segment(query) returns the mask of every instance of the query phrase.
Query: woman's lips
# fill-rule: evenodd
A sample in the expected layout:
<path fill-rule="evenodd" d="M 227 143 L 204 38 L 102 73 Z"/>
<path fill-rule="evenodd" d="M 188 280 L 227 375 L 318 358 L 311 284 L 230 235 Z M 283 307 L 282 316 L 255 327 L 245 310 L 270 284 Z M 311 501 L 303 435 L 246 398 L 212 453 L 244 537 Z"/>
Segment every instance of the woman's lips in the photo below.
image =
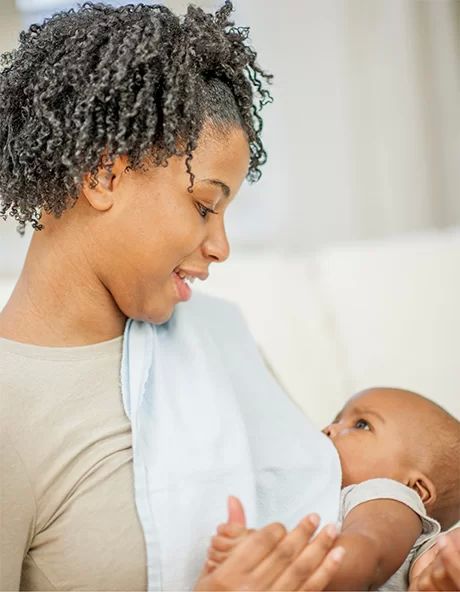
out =
<path fill-rule="evenodd" d="M 186 301 L 190 299 L 192 294 L 191 288 L 186 281 L 182 279 L 176 272 L 173 272 L 173 278 L 175 282 L 176 288 L 180 301 Z"/>

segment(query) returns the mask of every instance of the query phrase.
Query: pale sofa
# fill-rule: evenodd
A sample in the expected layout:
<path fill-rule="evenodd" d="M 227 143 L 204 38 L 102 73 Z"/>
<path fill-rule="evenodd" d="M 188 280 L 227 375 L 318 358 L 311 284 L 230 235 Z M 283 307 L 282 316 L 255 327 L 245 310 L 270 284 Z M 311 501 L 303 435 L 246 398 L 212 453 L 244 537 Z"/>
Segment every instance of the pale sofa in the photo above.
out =
<path fill-rule="evenodd" d="M 258 342 L 273 370 L 290 395 L 320 427 L 331 420 L 348 396 L 361 389 L 375 385 L 391 385 L 415 390 L 429 396 L 460 418 L 460 229 L 449 230 L 382 241 L 364 242 L 326 249 L 313 254 L 237 253 L 224 265 L 214 265 L 207 283 L 195 285 L 197 289 L 236 301 L 241 307 Z M 13 278 L 2 278 L 0 282 L 0 308 L 6 301 L 13 285 Z"/>

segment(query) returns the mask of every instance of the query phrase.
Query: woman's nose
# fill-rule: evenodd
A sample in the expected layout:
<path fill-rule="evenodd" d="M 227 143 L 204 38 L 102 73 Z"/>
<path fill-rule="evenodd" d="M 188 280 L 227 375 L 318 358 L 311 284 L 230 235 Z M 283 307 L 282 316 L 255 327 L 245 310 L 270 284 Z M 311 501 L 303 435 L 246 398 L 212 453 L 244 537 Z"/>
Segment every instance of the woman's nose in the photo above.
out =
<path fill-rule="evenodd" d="M 218 262 L 222 262 L 229 258 L 230 248 L 222 218 L 216 221 L 215 226 L 210 231 L 202 247 L 204 256 L 208 259 Z"/>

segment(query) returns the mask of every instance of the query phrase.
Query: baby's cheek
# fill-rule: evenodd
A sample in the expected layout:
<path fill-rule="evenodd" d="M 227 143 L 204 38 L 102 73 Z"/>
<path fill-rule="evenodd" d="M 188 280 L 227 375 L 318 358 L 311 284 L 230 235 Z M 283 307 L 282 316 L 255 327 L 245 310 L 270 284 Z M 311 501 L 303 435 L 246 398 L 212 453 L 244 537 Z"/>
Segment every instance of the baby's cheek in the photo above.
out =
<path fill-rule="evenodd" d="M 337 447 L 341 463 L 342 471 L 342 488 L 352 484 L 357 484 L 372 478 L 376 476 L 375 471 L 376 463 L 364 457 L 363 450 L 358 448 L 351 442 L 347 443 L 343 442 L 341 446 Z"/>
<path fill-rule="evenodd" d="M 339 455 L 341 465 L 342 473 L 342 488 L 352 484 L 356 483 L 357 472 L 356 461 L 353 460 L 349 450 L 343 444 L 336 447 Z"/>

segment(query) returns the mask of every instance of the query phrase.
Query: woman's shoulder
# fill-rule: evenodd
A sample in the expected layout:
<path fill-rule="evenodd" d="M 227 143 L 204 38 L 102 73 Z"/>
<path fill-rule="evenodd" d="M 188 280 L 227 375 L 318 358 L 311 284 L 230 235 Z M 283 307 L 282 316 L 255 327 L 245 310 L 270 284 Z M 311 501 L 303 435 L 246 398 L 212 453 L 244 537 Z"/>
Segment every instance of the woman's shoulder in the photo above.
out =
<path fill-rule="evenodd" d="M 33 422 L 39 418 L 43 423 L 47 421 L 49 414 L 55 415 L 61 411 L 65 415 L 66 411 L 63 407 L 68 406 L 68 413 L 84 412 L 85 406 L 92 401 L 96 405 L 98 398 L 106 396 L 109 405 L 111 395 L 119 393 L 119 377 L 122 347 L 122 338 L 88 346 L 72 347 L 48 347 L 13 341 L 0 337 L 0 397 L 1 421 L 9 424 Z"/>

